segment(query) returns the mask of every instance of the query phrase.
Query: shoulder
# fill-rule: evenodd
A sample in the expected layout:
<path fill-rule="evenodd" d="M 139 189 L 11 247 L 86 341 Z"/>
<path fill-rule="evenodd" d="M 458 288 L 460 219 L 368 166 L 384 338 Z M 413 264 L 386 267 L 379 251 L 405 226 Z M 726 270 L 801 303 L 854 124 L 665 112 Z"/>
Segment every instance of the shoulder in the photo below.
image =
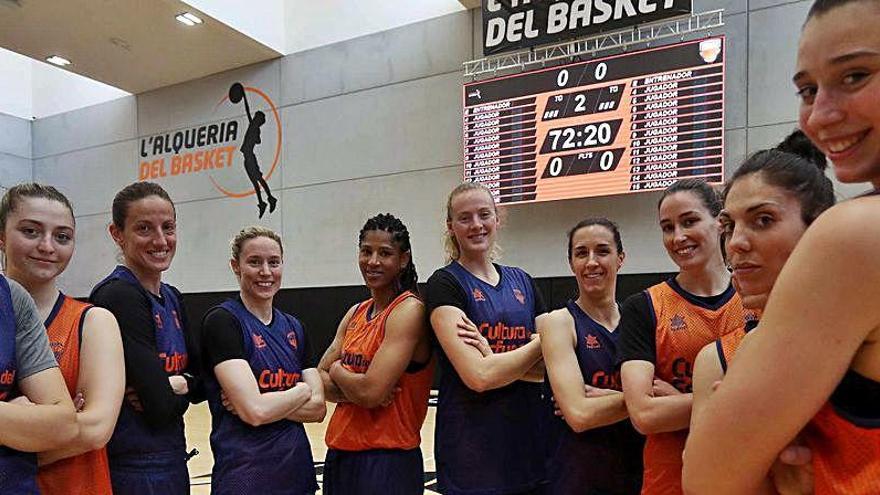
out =
<path fill-rule="evenodd" d="M 823 247 L 828 246 L 840 247 L 840 242 L 846 240 L 847 257 L 851 253 L 861 254 L 865 253 L 876 254 L 880 248 L 880 222 L 875 221 L 880 212 L 880 196 L 871 196 L 851 200 L 840 203 L 823 213 L 808 229 L 802 241 L 810 242 L 807 246 Z"/>
<path fill-rule="evenodd" d="M 118 279 L 113 279 L 105 282 L 95 289 L 91 297 L 91 301 L 97 305 L 105 307 L 109 305 L 129 305 L 134 301 L 144 304 L 148 303 L 144 291 L 133 284 L 124 280 Z"/>
<path fill-rule="evenodd" d="M 572 326 L 574 323 L 574 319 L 570 311 L 566 308 L 562 308 L 550 312 L 544 315 L 541 321 L 542 325 L 541 326 L 545 328 L 564 326 Z"/>
<path fill-rule="evenodd" d="M 3 277 L 6 281 L 9 287 L 10 297 L 16 311 L 23 305 L 33 301 L 30 295 L 24 287 L 14 280 L 8 277 Z"/>
<path fill-rule="evenodd" d="M 436 269 L 433 273 L 428 279 L 427 283 L 429 284 L 440 282 L 452 282 L 457 283 L 457 280 L 455 276 L 450 270 L 450 265 L 449 265 Z"/>
<path fill-rule="evenodd" d="M 399 321 L 407 320 L 410 321 L 416 318 L 420 319 L 424 318 L 425 310 L 425 306 L 423 302 L 416 297 L 407 297 L 396 305 L 390 312 L 386 321 L 393 324 Z"/>
<path fill-rule="evenodd" d="M 96 328 L 100 329 L 115 328 L 118 332 L 118 325 L 115 316 L 107 309 L 76 301 L 80 305 L 84 306 L 83 311 L 83 328 L 87 330 Z"/>

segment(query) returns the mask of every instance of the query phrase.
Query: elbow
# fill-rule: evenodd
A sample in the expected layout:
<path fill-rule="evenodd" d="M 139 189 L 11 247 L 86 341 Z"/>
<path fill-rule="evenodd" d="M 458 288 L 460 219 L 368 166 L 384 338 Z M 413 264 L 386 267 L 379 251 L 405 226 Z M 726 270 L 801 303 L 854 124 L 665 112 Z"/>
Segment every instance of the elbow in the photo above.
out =
<path fill-rule="evenodd" d="M 308 422 L 318 423 L 323 422 L 326 416 L 327 410 L 325 403 L 322 401 L 321 403 L 315 406 L 315 411 L 313 415 L 309 418 Z"/>
<path fill-rule="evenodd" d="M 642 435 L 649 435 L 658 433 L 653 416 L 649 411 L 639 410 L 631 410 L 629 412 L 631 421 L 635 429 Z"/>
<path fill-rule="evenodd" d="M 236 409 L 239 419 L 250 426 L 254 427 L 258 427 L 272 422 L 268 416 L 268 412 L 258 405 L 251 405 L 239 408 L 236 404 Z"/>
<path fill-rule="evenodd" d="M 471 374 L 461 376 L 463 382 L 468 388 L 475 392 L 482 393 L 497 388 L 490 378 L 487 373 L 481 370 L 482 371 L 477 371 Z"/>
<path fill-rule="evenodd" d="M 104 447 L 109 441 L 112 435 L 115 425 L 115 420 L 105 425 L 103 424 L 91 429 L 91 431 L 81 424 L 78 438 L 83 450 L 88 451 L 98 450 Z"/>
<path fill-rule="evenodd" d="M 365 384 L 362 386 L 357 388 L 351 396 L 349 396 L 350 400 L 359 406 L 369 409 L 380 407 L 390 391 L 386 391 L 376 387 Z"/>

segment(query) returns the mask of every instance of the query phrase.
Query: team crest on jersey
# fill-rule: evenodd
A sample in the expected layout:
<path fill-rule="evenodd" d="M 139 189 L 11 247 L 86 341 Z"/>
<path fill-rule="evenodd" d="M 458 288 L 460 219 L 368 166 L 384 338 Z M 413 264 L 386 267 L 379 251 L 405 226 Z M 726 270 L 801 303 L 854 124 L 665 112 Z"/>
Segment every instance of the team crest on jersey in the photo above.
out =
<path fill-rule="evenodd" d="M 475 287 L 472 291 L 472 296 L 473 294 L 474 301 L 481 302 L 482 302 L 486 301 L 485 297 L 483 293 L 480 289 L 476 288 Z"/>
<path fill-rule="evenodd" d="M 588 334 L 585 338 L 585 345 L 587 349 L 597 349 L 601 348 L 601 344 L 598 338 L 592 334 Z"/>
<path fill-rule="evenodd" d="M 252 339 L 254 344 L 257 349 L 261 349 L 266 347 L 267 344 L 261 335 L 254 333 L 252 335 Z"/>
<path fill-rule="evenodd" d="M 521 291 L 517 288 L 513 288 L 513 293 L 515 297 L 519 302 L 520 304 L 524 305 L 525 303 L 525 297 Z"/>
<path fill-rule="evenodd" d="M 298 345 L 296 333 L 292 331 L 287 334 L 287 339 L 290 345 L 295 349 L 297 349 Z"/>
<path fill-rule="evenodd" d="M 687 329 L 687 324 L 684 318 L 680 315 L 676 314 L 671 318 L 670 323 L 670 327 L 671 331 L 678 331 Z"/>

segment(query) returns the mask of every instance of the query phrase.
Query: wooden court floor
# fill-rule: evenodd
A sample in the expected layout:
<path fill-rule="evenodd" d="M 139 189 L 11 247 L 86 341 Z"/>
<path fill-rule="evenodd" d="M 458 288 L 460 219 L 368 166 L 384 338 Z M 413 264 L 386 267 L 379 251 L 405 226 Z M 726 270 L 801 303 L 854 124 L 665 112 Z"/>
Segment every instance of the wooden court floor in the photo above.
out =
<path fill-rule="evenodd" d="M 210 475 L 213 462 L 209 440 L 211 428 L 211 418 L 207 403 L 204 402 L 190 407 L 185 417 L 187 444 L 188 451 L 195 448 L 200 452 L 189 461 L 189 470 L 191 478 L 192 495 L 210 494 Z M 422 442 L 421 447 L 425 465 L 426 481 L 425 494 L 436 494 L 431 489 L 435 484 L 435 465 L 433 455 L 434 425 L 436 407 L 429 407 L 426 420 L 421 431 Z M 306 430 L 310 442 L 318 476 L 318 483 L 321 484 L 323 463 L 327 449 L 324 440 L 324 434 L 335 404 L 328 403 L 328 412 L 324 421 L 319 424 L 306 424 Z"/>

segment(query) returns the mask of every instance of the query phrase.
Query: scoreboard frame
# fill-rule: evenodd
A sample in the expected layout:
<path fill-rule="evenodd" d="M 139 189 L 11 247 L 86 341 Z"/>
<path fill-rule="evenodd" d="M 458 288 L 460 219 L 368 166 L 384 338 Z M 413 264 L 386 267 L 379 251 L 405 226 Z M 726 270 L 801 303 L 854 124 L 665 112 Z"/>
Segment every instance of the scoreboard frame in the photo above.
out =
<path fill-rule="evenodd" d="M 663 190 L 677 180 L 700 176 L 715 184 L 724 181 L 724 136 L 726 60 L 726 36 L 718 35 L 463 84 L 463 180 L 485 183 L 498 203 L 507 205 Z"/>

